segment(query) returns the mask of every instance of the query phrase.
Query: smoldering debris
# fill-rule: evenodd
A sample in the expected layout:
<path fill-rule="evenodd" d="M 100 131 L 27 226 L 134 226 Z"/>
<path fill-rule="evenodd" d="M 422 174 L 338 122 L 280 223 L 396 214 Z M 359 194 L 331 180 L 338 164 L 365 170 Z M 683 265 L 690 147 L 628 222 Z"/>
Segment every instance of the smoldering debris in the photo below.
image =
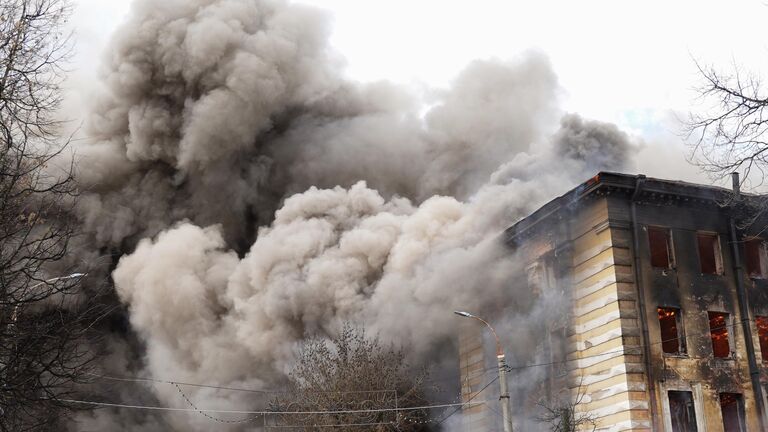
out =
<path fill-rule="evenodd" d="M 436 89 L 429 111 L 421 113 L 424 102 L 411 90 L 386 83 L 355 83 L 345 78 L 341 58 L 328 47 L 329 17 L 314 9 L 277 0 L 136 0 L 130 18 L 116 34 L 105 60 L 103 79 L 88 124 L 92 141 L 79 146 L 79 180 L 84 191 L 79 210 L 89 240 L 81 253 L 107 249 L 123 254 L 113 274 L 116 292 L 127 309 L 131 328 L 144 345 L 142 366 L 123 373 L 225 386 L 268 388 L 281 382 L 293 359 L 297 345 L 307 334 L 333 334 L 346 319 L 362 323 L 386 340 L 407 346 L 414 360 L 428 361 L 431 352 L 453 341 L 455 307 L 477 310 L 516 296 L 519 264 L 496 240 L 500 231 L 559 193 L 602 169 L 622 170 L 629 162 L 631 139 L 613 127 L 560 112 L 557 80 L 544 54 L 531 51 L 509 61 L 485 60 L 471 63 L 447 89 Z M 194 413 L 169 415 L 150 421 L 118 410 L 87 419 L 108 429 L 161 430 L 167 425 L 186 430 L 209 430 L 209 420 Z M 227 390 L 186 389 L 200 407 L 237 409 L 252 402 Z M 166 407 L 185 403 L 174 387 L 152 386 L 147 389 Z"/>

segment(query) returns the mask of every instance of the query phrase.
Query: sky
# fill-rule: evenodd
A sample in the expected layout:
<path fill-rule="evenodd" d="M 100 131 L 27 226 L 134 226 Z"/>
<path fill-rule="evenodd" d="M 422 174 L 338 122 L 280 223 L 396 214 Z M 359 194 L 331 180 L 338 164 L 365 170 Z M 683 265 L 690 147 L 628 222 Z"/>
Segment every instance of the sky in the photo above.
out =
<path fill-rule="evenodd" d="M 764 20 L 768 12 L 768 3 L 751 0 L 733 0 L 724 9 L 723 2 L 682 0 L 671 2 L 656 1 L 630 2 L 583 0 L 578 2 L 543 0 L 531 1 L 499 0 L 448 1 L 444 0 L 299 0 L 328 11 L 333 22 L 331 42 L 346 60 L 348 76 L 361 81 L 387 80 L 419 87 L 445 86 L 470 60 L 487 58 L 509 59 L 527 50 L 540 50 L 549 56 L 562 87 L 564 109 L 586 117 L 615 123 L 623 130 L 644 140 L 636 170 L 650 175 L 696 181 L 706 181 L 688 162 L 678 119 L 697 107 L 694 89 L 700 82 L 695 62 L 728 70 L 736 65 L 748 71 L 768 71 L 768 46 L 764 41 Z M 67 107 L 70 112 L 82 111 L 89 98 L 86 88 L 95 81 L 111 33 L 124 19 L 130 8 L 130 0 L 74 0 L 75 9 L 71 24 L 75 32 L 76 53 L 68 86 Z"/>

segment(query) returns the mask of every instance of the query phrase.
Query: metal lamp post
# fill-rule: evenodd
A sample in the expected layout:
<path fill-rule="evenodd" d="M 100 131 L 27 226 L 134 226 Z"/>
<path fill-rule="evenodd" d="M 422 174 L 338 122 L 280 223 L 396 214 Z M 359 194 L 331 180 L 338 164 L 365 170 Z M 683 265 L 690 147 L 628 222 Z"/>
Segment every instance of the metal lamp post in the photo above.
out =
<path fill-rule="evenodd" d="M 33 289 L 46 284 L 53 283 L 63 280 L 79 278 L 85 277 L 88 273 L 73 273 L 68 275 L 64 276 L 57 277 L 45 280 L 29 287 L 29 289 Z M 11 317 L 11 326 L 16 322 L 18 314 L 18 309 L 21 304 L 15 304 Z"/>
<path fill-rule="evenodd" d="M 511 419 L 510 398 L 508 390 L 506 377 L 507 369 L 505 354 L 499 338 L 495 330 L 487 321 L 468 312 L 462 311 L 454 311 L 455 314 L 463 317 L 476 319 L 484 324 L 492 333 L 496 342 L 496 353 L 498 368 L 500 387 L 500 402 L 502 410 L 503 428 L 504 432 L 513 432 L 513 428 Z"/>
<path fill-rule="evenodd" d="M 48 279 L 33 285 L 28 288 L 33 289 L 39 286 L 64 280 L 81 278 L 87 275 L 87 273 L 74 273 L 67 275 Z M 10 317 L 10 321 L 7 325 L 6 329 L 9 334 L 13 332 L 17 321 L 20 304 L 16 304 L 14 307 Z M 2 385 L 6 385 L 5 381 L 6 381 L 8 371 L 4 370 L 2 374 Z M 0 359 L 0 363 L 6 363 L 3 368 L 7 368 L 7 359 Z M 0 415 L 4 414 L 0 408 Z"/>

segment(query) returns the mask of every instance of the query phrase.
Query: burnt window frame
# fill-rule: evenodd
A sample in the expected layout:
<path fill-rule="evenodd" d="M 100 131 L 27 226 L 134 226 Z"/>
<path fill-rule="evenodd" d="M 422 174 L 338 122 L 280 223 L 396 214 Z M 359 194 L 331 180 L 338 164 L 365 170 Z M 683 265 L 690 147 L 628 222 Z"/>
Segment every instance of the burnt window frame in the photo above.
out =
<path fill-rule="evenodd" d="M 731 331 L 728 329 L 732 328 L 732 314 L 728 312 L 709 310 L 707 311 L 708 321 L 710 342 L 710 346 L 712 350 L 713 358 L 720 359 L 733 359 L 735 350 L 735 341 Z M 724 320 L 725 322 L 722 328 L 725 332 L 727 338 L 728 348 L 728 354 L 725 356 L 720 356 L 716 355 L 712 324 L 712 314 L 725 315 Z M 720 331 L 720 328 L 716 329 Z"/>
<path fill-rule="evenodd" d="M 550 361 L 550 373 L 553 378 L 561 378 L 566 377 L 568 373 L 567 366 L 567 358 L 568 354 L 567 341 L 567 326 L 559 326 L 554 328 L 550 329 L 548 336 L 549 353 Z"/>
<path fill-rule="evenodd" d="M 554 250 L 550 250 L 543 253 L 525 267 L 527 285 L 528 289 L 534 296 L 538 297 L 549 291 L 558 289 L 559 285 L 560 273 L 559 263 L 556 254 Z"/>
<path fill-rule="evenodd" d="M 646 225 L 646 237 L 648 244 L 648 257 L 651 268 L 668 270 L 669 269 L 674 269 L 676 266 L 675 250 L 673 237 L 673 233 L 671 227 L 654 225 Z M 651 231 L 662 231 L 665 233 L 667 252 L 667 266 L 663 267 L 657 266 L 654 265 L 653 252 L 654 249 L 651 240 Z"/>
<path fill-rule="evenodd" d="M 667 356 L 688 356 L 684 322 L 682 308 L 675 306 L 658 305 L 657 308 L 657 317 L 659 324 L 659 333 L 662 350 L 662 355 Z M 677 346 L 678 348 L 676 352 L 667 352 L 665 349 L 665 342 L 671 342 L 672 339 L 669 340 L 665 339 L 662 322 L 661 311 L 664 310 L 675 310 L 675 328 L 677 335 Z"/>
<path fill-rule="evenodd" d="M 690 397 L 690 411 L 688 412 L 689 418 L 692 422 L 693 429 L 688 428 L 684 430 L 687 432 L 694 432 L 698 431 L 698 423 L 696 405 L 696 399 L 693 391 L 689 390 L 673 389 L 667 389 L 667 403 L 669 418 L 669 425 L 672 431 L 676 431 L 681 429 L 675 427 L 677 422 L 674 421 L 673 402 L 672 394 L 688 394 Z M 687 426 L 691 426 L 691 422 L 689 421 Z"/>
<path fill-rule="evenodd" d="M 702 275 L 720 276 L 724 274 L 724 266 L 722 250 L 722 244 L 720 240 L 720 235 L 718 232 L 702 230 L 698 230 L 695 232 L 696 238 L 696 249 L 699 266 L 699 270 Z M 713 248 L 715 271 L 714 273 L 704 272 L 701 250 L 702 252 L 702 247 L 700 243 L 700 236 L 714 237 L 714 244 Z"/>
<path fill-rule="evenodd" d="M 755 326 L 757 335 L 758 343 L 760 350 L 763 364 L 768 364 L 768 315 L 755 315 Z M 761 331 L 760 321 L 764 320 L 763 330 Z"/>
<path fill-rule="evenodd" d="M 744 396 L 742 393 L 724 392 L 718 392 L 718 402 L 720 406 L 721 414 L 721 418 L 723 425 L 723 429 L 728 432 L 732 432 L 732 429 L 726 429 L 726 423 L 725 412 L 723 404 L 724 395 L 729 395 L 726 397 L 734 396 L 735 401 L 738 426 L 738 432 L 747 432 L 746 423 L 746 413 Z"/>
<path fill-rule="evenodd" d="M 768 245 L 765 239 L 760 237 L 752 236 L 750 237 L 744 237 L 743 244 L 744 270 L 748 277 L 754 279 L 764 279 L 768 278 Z M 750 272 L 748 261 L 749 263 L 748 252 L 748 243 L 759 242 L 757 254 L 759 273 Z"/>

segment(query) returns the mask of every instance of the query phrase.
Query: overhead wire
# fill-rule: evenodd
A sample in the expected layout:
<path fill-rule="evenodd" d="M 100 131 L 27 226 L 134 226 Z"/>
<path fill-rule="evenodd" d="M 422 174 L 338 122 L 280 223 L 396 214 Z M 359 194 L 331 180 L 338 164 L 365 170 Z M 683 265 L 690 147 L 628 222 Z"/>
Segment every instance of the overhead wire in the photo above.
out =
<path fill-rule="evenodd" d="M 385 425 L 391 425 L 395 426 L 395 422 L 379 422 L 375 423 L 350 423 L 328 424 L 322 424 L 300 425 L 270 425 L 265 428 L 271 429 L 276 428 L 307 428 L 308 426 L 320 428 L 352 427 L 366 426 Z"/>
<path fill-rule="evenodd" d="M 92 373 L 87 373 L 95 377 L 109 380 L 133 382 L 150 382 L 174 385 L 178 385 L 236 391 L 264 394 L 277 394 L 286 392 L 250 389 L 244 388 L 193 383 L 175 380 L 170 380 L 142 377 L 134 377 L 107 375 Z M 619 350 L 605 352 L 582 357 L 557 361 L 530 364 L 512 365 L 507 365 L 507 371 L 519 370 L 536 367 L 548 366 L 588 359 L 601 357 L 617 353 L 617 357 L 626 354 L 636 355 L 641 353 L 631 352 L 623 348 Z M 721 326 L 712 328 L 708 331 L 699 333 L 689 334 L 678 337 L 663 340 L 651 343 L 651 345 L 656 345 L 684 338 L 705 336 L 712 333 L 712 331 L 735 326 L 747 321 L 753 322 L 755 320 L 748 318 Z M 366 393 L 391 391 L 393 390 L 352 390 L 343 393 L 361 392 Z M 492 371 L 496 368 L 488 368 L 483 370 L 483 373 Z M 339 391 L 327 391 L 331 393 L 336 393 Z M 631 350 L 640 348 L 630 348 Z"/>
<path fill-rule="evenodd" d="M 122 376 L 106 375 L 90 372 L 86 372 L 86 374 L 99 378 L 110 380 L 128 382 L 146 382 L 185 386 L 226 390 L 232 391 L 247 392 L 261 394 L 281 394 L 290 393 L 287 391 L 261 390 L 237 387 L 221 386 L 186 382 L 174 380 L 158 379 L 146 377 L 134 377 Z M 342 392 L 346 393 L 377 393 L 392 392 L 395 390 L 351 390 Z M 340 391 L 324 391 L 307 391 L 314 393 L 336 393 Z"/>
<path fill-rule="evenodd" d="M 231 410 L 192 408 L 182 408 L 155 406 L 122 404 L 71 399 L 57 399 L 57 401 L 68 403 L 119 408 L 138 409 L 169 411 L 194 412 L 203 411 L 208 413 L 225 414 L 279 415 L 310 415 L 333 414 L 350 414 L 401 411 L 410 411 L 452 407 L 466 405 L 469 401 L 460 403 L 440 404 L 411 407 L 384 408 L 357 410 L 338 410 L 316 411 L 283 411 L 261 410 Z M 478 401 L 474 403 L 487 403 L 487 401 Z"/>
<path fill-rule="evenodd" d="M 172 380 L 158 379 L 142 377 L 133 377 L 106 375 L 91 373 L 87 374 L 99 378 L 109 380 L 129 382 L 148 382 L 165 384 L 217 389 L 233 391 L 248 392 L 262 394 L 276 394 L 287 393 L 283 391 L 258 390 L 243 388 L 194 383 Z M 550 362 L 548 363 L 543 363 L 515 366 L 507 366 L 507 370 L 515 370 L 550 365 L 558 364 L 563 362 Z M 583 357 L 578 360 L 603 356 L 613 354 L 624 354 L 624 351 L 610 351 L 604 353 Z M 355 390 L 351 391 L 343 391 L 343 393 L 355 393 L 390 392 L 393 390 Z M 480 376 L 498 369 L 494 367 L 485 369 L 476 375 Z M 329 393 L 338 393 L 341 391 L 326 391 Z"/>
<path fill-rule="evenodd" d="M 475 394 L 470 396 L 466 402 L 449 414 L 443 417 L 443 418 L 436 422 L 436 426 L 441 425 L 446 420 L 458 412 L 464 405 L 468 404 L 477 396 L 481 393 L 493 383 L 499 379 L 499 376 L 497 376 L 491 380 L 487 383 L 479 390 Z M 481 403 L 486 403 L 488 401 L 484 401 Z M 482 402 L 475 402 L 480 403 Z"/>
<path fill-rule="evenodd" d="M 143 377 L 131 377 L 107 375 L 92 373 L 87 374 L 99 378 L 110 380 L 134 382 L 149 382 L 207 388 L 267 394 L 287 393 L 286 392 L 250 389 L 233 387 L 184 382 L 183 381 L 159 379 Z M 559 361 L 510 366 L 506 366 L 508 371 L 536 367 L 553 365 L 580 360 L 600 357 L 612 354 L 625 354 L 629 353 L 625 349 L 610 351 L 597 354 Z M 732 323 L 717 327 L 710 328 L 710 331 L 692 334 L 688 334 L 678 337 L 663 340 L 649 344 L 656 345 L 684 338 L 705 336 L 712 333 L 712 331 L 735 326 L 743 323 L 747 321 L 753 322 L 754 319 L 746 318 Z M 354 390 L 352 391 L 343 391 L 347 393 L 360 392 L 364 393 L 392 391 L 393 390 Z M 487 368 L 482 371 L 483 373 L 490 372 L 497 368 Z M 337 391 L 327 391 L 332 393 Z"/>
<path fill-rule="evenodd" d="M 272 411 L 218 410 L 202 409 L 196 406 L 186 394 L 181 390 L 180 386 L 187 386 L 265 394 L 285 393 L 280 392 L 182 382 L 180 381 L 138 377 L 122 377 L 90 373 L 95 377 L 116 381 L 147 382 L 160 383 L 174 385 L 191 408 L 182 408 L 121 404 L 93 401 L 88 401 L 68 399 L 59 399 L 63 402 L 118 408 L 156 410 L 171 411 L 196 412 L 205 416 L 214 421 L 225 423 L 239 423 L 252 421 L 260 416 L 274 414 L 294 414 L 298 415 L 319 414 L 343 414 L 402 411 L 442 408 L 457 407 L 454 411 L 439 420 L 434 420 L 438 426 L 455 414 L 498 379 L 498 375 L 490 381 L 486 385 L 464 402 L 448 404 L 428 405 L 417 407 L 358 410 L 323 411 L 298 411 L 288 412 Z M 639 352 L 633 352 L 622 348 L 621 350 L 609 351 L 603 353 L 560 361 L 512 366 L 507 366 L 508 371 L 519 370 L 536 367 L 548 366 L 616 354 L 606 360 L 629 354 L 634 355 L 642 354 Z M 712 327 L 708 331 L 695 334 L 688 334 L 652 343 L 654 345 L 685 338 L 709 335 L 714 331 L 753 321 L 755 319 L 745 318 L 722 326 Z M 226 420 L 212 416 L 207 413 L 226 414 L 248 414 L 257 416 L 252 418 L 236 420 Z M 384 390 L 366 391 L 351 391 L 354 392 L 380 392 Z M 487 401 L 478 401 L 477 403 L 487 403 Z M 629 348 L 639 351 L 639 348 Z M 315 425 L 319 427 L 326 427 L 323 425 Z"/>
<path fill-rule="evenodd" d="M 220 423 L 234 424 L 250 422 L 262 417 L 262 415 L 258 415 L 250 417 L 243 419 L 233 420 L 223 419 L 213 416 L 209 414 L 205 411 L 198 408 L 191 400 L 181 389 L 178 384 L 175 384 L 175 387 L 186 402 L 194 409 L 200 414 L 210 419 Z"/>

